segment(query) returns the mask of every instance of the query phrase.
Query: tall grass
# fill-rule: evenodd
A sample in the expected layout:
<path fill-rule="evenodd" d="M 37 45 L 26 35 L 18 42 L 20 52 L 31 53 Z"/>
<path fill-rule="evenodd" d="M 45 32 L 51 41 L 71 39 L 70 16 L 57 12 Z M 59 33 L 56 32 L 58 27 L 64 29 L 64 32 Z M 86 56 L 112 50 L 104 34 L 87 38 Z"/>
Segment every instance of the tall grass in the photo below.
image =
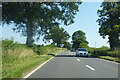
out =
<path fill-rule="evenodd" d="M 55 47 L 51 46 L 53 47 L 47 46 L 43 47 L 39 45 L 35 45 L 34 43 L 34 46 L 28 47 L 27 45 L 23 44 L 19 44 L 16 42 L 15 42 L 12 40 L 4 39 L 6 40 L 2 40 L 2 46 L 3 44 L 2 49 L 2 76 L 3 80 L 5 78 L 18 78 L 24 75 L 22 74 L 24 73 L 31 69 L 37 65 L 38 65 L 51 58 L 54 55 L 49 55 L 47 54 L 52 54 L 56 55 L 57 54 L 61 51 L 65 50 L 66 49 L 62 49 Z"/>

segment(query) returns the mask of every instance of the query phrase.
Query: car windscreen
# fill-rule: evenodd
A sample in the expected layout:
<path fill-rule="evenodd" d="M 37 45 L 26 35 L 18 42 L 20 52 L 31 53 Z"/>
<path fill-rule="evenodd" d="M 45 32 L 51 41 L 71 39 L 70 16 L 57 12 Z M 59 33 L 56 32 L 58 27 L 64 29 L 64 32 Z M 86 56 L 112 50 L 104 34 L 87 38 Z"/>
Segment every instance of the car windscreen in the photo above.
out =
<path fill-rule="evenodd" d="M 78 51 L 86 51 L 86 49 L 78 49 Z"/>

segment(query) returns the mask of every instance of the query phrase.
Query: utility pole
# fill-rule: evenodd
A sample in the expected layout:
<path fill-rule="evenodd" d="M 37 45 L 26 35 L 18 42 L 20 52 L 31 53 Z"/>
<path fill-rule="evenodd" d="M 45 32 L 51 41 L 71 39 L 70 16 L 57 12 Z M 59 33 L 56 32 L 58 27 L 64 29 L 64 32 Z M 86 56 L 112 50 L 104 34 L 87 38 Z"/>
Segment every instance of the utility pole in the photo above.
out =
<path fill-rule="evenodd" d="M 96 47 L 96 41 L 95 44 L 95 56 L 97 54 Z"/>
<path fill-rule="evenodd" d="M 96 41 L 95 43 L 95 49 L 96 47 Z"/>

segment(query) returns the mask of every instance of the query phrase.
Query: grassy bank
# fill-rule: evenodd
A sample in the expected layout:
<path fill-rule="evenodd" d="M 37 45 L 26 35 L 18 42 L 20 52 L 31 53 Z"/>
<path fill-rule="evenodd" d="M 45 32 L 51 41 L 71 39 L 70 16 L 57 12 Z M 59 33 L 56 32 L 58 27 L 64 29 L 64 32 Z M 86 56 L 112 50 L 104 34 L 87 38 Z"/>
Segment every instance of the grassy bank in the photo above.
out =
<path fill-rule="evenodd" d="M 39 45 L 40 46 L 36 45 L 35 45 L 31 47 L 27 47 L 26 45 L 22 44 L 14 43 L 14 41 L 12 40 L 4 40 L 2 43 L 3 47 L 2 48 L 2 78 L 19 78 L 25 74 L 23 73 L 25 73 L 30 70 L 37 66 L 38 65 L 42 64 L 44 62 L 57 54 L 64 50 L 66 49 L 56 47 L 54 46 L 47 46 L 43 47 Z"/>
<path fill-rule="evenodd" d="M 112 51 L 111 52 L 110 48 L 104 46 L 100 48 L 90 48 L 88 49 L 89 53 L 90 56 L 97 57 L 103 59 L 112 61 L 120 63 L 120 49 L 119 49 Z"/>
<path fill-rule="evenodd" d="M 116 62 L 120 63 L 120 59 L 118 58 L 107 56 L 99 56 L 99 58 L 107 60 Z"/>

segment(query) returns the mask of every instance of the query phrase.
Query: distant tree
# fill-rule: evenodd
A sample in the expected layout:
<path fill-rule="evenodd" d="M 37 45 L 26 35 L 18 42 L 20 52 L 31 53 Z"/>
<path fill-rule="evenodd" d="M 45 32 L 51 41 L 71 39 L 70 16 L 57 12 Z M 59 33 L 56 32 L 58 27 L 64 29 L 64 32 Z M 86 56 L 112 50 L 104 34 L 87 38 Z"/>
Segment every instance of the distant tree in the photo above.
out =
<path fill-rule="evenodd" d="M 68 49 L 69 51 L 72 47 L 72 46 L 69 42 L 65 42 L 63 47 Z"/>
<path fill-rule="evenodd" d="M 107 35 L 108 37 L 111 50 L 115 49 L 115 48 L 120 46 L 120 41 L 118 37 L 120 36 L 120 2 L 103 2 L 101 5 L 102 9 L 100 10 L 98 10 L 98 14 L 99 18 L 97 21 L 98 22 L 100 26 L 99 31 L 100 34 L 104 39 Z"/>
<path fill-rule="evenodd" d="M 50 30 L 44 37 L 44 41 L 48 41 L 48 43 L 51 39 L 55 45 L 55 42 L 59 48 L 60 46 L 60 45 L 65 43 L 69 38 L 70 36 L 67 32 L 67 30 L 66 32 L 63 28 L 57 27 L 52 27 L 52 29 L 50 29 Z"/>
<path fill-rule="evenodd" d="M 42 44 L 42 47 L 44 47 L 44 44 Z"/>
<path fill-rule="evenodd" d="M 89 48 L 89 46 L 85 43 L 80 43 L 79 48 Z"/>
<path fill-rule="evenodd" d="M 83 31 L 79 30 L 75 32 L 74 32 L 72 36 L 72 40 L 73 44 L 72 46 L 76 51 L 77 47 L 78 49 L 80 45 L 82 43 L 88 44 L 88 42 L 86 40 L 85 33 Z"/>
<path fill-rule="evenodd" d="M 30 45 L 31 44 L 34 42 L 34 38 L 37 37 L 37 41 L 39 39 L 40 35 L 46 34 L 47 30 L 49 30 L 51 27 L 60 25 L 62 22 L 65 25 L 69 25 L 73 23 L 74 23 L 74 15 L 76 15 L 79 10 L 78 9 L 81 2 L 63 2 L 65 3 L 57 2 L 11 2 L 3 2 L 2 5 L 2 18 L 3 24 L 7 24 L 14 23 L 16 27 L 13 28 L 13 30 L 17 32 L 21 32 L 23 36 L 27 36 L 26 44 Z"/>

